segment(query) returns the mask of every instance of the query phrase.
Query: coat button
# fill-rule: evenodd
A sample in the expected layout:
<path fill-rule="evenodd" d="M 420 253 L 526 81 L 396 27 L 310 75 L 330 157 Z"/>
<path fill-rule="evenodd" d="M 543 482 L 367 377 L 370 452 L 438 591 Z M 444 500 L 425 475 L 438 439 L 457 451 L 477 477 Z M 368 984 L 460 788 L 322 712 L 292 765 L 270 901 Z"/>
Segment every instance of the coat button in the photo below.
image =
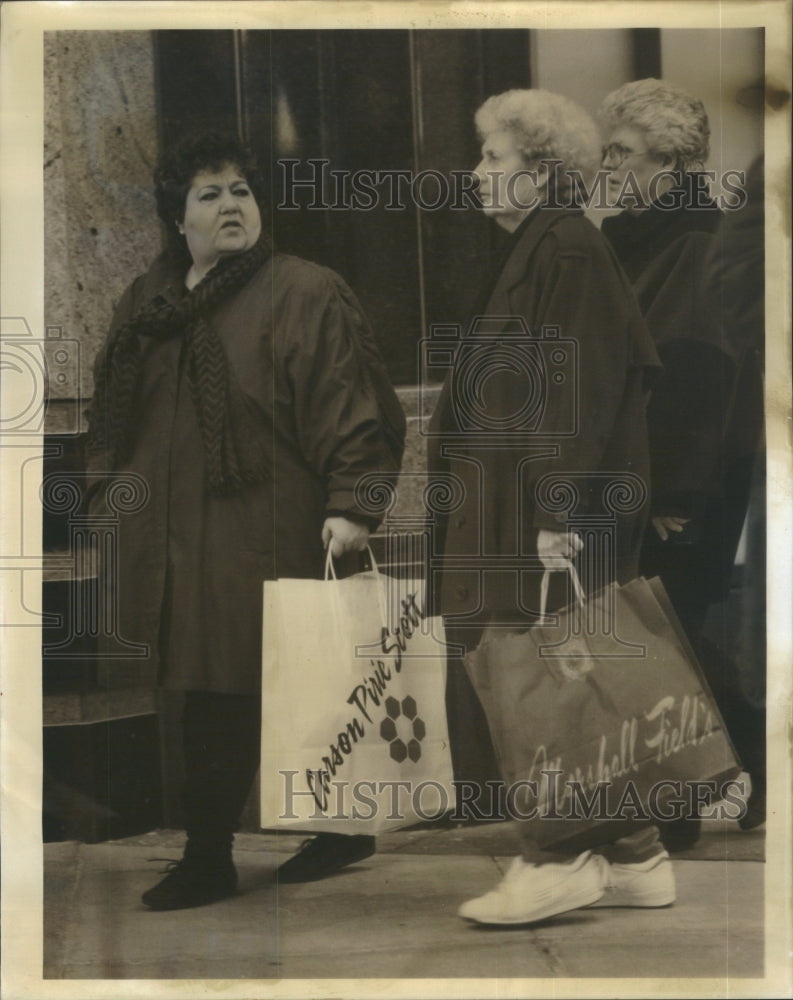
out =
<path fill-rule="evenodd" d="M 567 518 L 566 513 L 556 513 L 554 516 L 556 521 L 560 523 L 566 522 Z"/>
<path fill-rule="evenodd" d="M 461 528 L 466 525 L 466 520 L 465 516 L 460 516 L 455 519 L 455 528 Z"/>
<path fill-rule="evenodd" d="M 468 596 L 469 592 L 467 587 L 461 586 L 455 587 L 455 595 L 458 600 L 465 600 Z"/>

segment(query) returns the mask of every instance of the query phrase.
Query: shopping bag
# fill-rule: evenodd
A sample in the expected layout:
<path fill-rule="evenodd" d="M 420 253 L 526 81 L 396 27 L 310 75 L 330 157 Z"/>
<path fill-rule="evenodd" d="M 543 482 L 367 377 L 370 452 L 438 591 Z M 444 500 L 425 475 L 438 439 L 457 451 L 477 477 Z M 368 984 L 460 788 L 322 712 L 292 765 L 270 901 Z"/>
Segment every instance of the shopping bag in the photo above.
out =
<path fill-rule="evenodd" d="M 262 828 L 357 834 L 374 834 L 437 818 L 456 806 L 445 706 L 446 653 L 442 620 L 424 615 L 424 583 L 381 575 L 372 559 L 372 571 L 337 580 L 329 558 L 325 580 L 283 579 L 264 583 L 261 788 Z"/>
<path fill-rule="evenodd" d="M 624 586 L 614 584 L 585 598 L 571 566 L 579 599 L 548 621 L 521 632 L 492 629 L 486 632 L 479 647 L 465 658 L 466 667 L 486 713 L 505 782 L 511 814 L 525 820 L 529 837 L 540 846 L 590 847 L 613 839 L 635 828 L 636 820 L 670 818 L 681 799 L 687 801 L 699 783 L 714 782 L 717 790 L 740 773 L 740 764 L 696 658 L 673 612 L 660 580 L 637 579 Z M 547 594 L 547 574 L 542 589 Z"/>

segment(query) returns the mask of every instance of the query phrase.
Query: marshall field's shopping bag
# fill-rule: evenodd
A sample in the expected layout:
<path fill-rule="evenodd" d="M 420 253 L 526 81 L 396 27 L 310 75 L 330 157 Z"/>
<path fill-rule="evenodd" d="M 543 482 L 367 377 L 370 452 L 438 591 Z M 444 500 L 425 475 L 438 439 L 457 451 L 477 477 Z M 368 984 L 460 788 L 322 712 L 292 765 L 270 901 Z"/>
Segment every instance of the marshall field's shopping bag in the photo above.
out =
<path fill-rule="evenodd" d="M 395 829 L 440 816 L 455 805 L 445 706 L 446 653 L 441 619 L 424 617 L 424 584 L 380 574 L 373 561 L 373 571 L 338 580 L 283 579 L 264 584 L 261 822 L 264 829 L 369 834 Z"/>
<path fill-rule="evenodd" d="M 688 801 L 693 783 L 715 781 L 717 790 L 740 773 L 740 765 L 701 670 L 659 579 L 637 579 L 622 587 L 615 584 L 585 598 L 573 568 L 569 566 L 579 600 L 545 623 L 522 632 L 491 629 L 466 660 L 466 667 L 486 712 L 505 783 L 513 789 L 513 814 L 526 819 L 526 833 L 541 847 L 556 846 L 581 849 L 614 839 L 629 830 L 632 819 L 672 817 L 676 802 Z M 547 594 L 547 573 L 542 586 Z"/>

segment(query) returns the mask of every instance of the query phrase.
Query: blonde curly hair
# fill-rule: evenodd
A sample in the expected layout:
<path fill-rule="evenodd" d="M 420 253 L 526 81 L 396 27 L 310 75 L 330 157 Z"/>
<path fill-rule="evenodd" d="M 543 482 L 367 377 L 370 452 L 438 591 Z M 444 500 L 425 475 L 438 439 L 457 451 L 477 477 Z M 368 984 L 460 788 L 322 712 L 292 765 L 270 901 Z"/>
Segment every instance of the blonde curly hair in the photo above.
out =
<path fill-rule="evenodd" d="M 675 169 L 685 172 L 702 169 L 709 153 L 710 128 L 703 102 L 678 87 L 652 77 L 627 83 L 608 95 L 602 103 L 597 116 L 606 135 L 621 125 L 643 130 L 650 151 L 658 156 L 669 157 L 674 161 Z"/>
<path fill-rule="evenodd" d="M 475 122 L 480 141 L 492 131 L 502 129 L 511 131 L 516 148 L 522 153 L 528 164 L 542 160 L 558 160 L 562 162 L 556 169 L 555 195 L 564 196 L 570 192 L 573 184 L 568 172 L 577 170 L 587 182 L 600 167 L 600 139 L 596 125 L 588 113 L 573 101 L 561 95 L 538 89 L 514 89 L 488 98 L 476 112 Z"/>

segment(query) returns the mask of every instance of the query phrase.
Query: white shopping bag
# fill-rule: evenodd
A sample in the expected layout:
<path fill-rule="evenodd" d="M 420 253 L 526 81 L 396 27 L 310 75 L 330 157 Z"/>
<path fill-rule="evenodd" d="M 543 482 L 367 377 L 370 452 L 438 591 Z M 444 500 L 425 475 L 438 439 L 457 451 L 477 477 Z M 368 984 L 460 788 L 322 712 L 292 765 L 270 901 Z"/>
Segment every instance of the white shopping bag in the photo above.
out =
<path fill-rule="evenodd" d="M 437 818 L 456 806 L 445 706 L 446 655 L 442 620 L 424 616 L 424 585 L 414 580 L 401 580 L 379 573 L 373 560 L 374 570 L 339 580 L 282 579 L 264 584 L 261 804 L 262 828 L 371 834 Z"/>

